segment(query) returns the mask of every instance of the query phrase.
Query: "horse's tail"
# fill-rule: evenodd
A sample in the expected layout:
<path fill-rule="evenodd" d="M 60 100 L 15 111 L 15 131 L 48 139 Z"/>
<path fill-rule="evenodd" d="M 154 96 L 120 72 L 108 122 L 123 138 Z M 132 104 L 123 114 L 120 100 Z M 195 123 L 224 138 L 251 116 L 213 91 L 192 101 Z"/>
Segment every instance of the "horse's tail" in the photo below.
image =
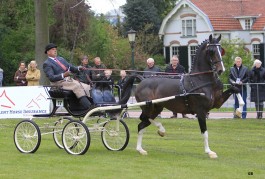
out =
<path fill-rule="evenodd" d="M 131 76 L 128 78 L 123 86 L 123 89 L 121 95 L 121 99 L 119 100 L 119 104 L 126 104 L 128 101 L 131 95 L 131 92 L 133 88 L 133 86 L 135 79 L 139 79 L 141 82 L 143 79 L 143 77 L 139 75 L 134 75 L 132 76 Z"/>

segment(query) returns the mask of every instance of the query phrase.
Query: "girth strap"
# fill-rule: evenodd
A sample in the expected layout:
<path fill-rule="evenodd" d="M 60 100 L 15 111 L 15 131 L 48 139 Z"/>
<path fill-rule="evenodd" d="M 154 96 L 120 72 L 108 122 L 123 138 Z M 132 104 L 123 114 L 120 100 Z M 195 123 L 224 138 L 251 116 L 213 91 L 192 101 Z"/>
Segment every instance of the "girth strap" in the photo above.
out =
<path fill-rule="evenodd" d="M 180 87 L 182 90 L 183 94 L 186 94 L 186 90 L 184 86 L 184 74 L 182 74 L 180 80 Z"/>
<path fill-rule="evenodd" d="M 196 90 L 206 86 L 211 85 L 214 83 L 212 82 L 208 82 L 206 83 L 205 83 L 194 88 L 188 91 L 188 93 L 190 93 Z"/>
<path fill-rule="evenodd" d="M 184 81 L 184 75 L 181 75 L 180 83 L 180 87 L 184 95 L 185 105 L 187 109 L 189 109 L 189 105 L 187 96 L 185 95 L 187 92 L 186 88 L 185 90 Z M 195 87 L 189 90 L 188 93 L 191 93 L 197 90 L 206 86 L 211 85 L 214 83 L 212 82 L 209 82 L 205 83 L 201 85 Z M 191 82 L 192 84 L 192 81 Z M 193 84 L 192 85 L 193 87 Z"/>

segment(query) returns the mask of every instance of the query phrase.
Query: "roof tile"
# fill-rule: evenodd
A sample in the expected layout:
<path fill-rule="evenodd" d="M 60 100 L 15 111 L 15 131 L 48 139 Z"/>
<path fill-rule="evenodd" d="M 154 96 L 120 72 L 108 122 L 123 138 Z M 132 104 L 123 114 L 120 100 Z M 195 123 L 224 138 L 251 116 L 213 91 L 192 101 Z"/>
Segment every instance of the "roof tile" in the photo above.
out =
<path fill-rule="evenodd" d="M 208 15 L 214 29 L 215 30 L 242 30 L 242 28 L 239 22 L 235 17 L 246 16 L 255 16 L 257 17 L 252 27 L 253 30 L 263 30 L 265 26 L 265 0 L 189 0 L 207 15 Z"/>

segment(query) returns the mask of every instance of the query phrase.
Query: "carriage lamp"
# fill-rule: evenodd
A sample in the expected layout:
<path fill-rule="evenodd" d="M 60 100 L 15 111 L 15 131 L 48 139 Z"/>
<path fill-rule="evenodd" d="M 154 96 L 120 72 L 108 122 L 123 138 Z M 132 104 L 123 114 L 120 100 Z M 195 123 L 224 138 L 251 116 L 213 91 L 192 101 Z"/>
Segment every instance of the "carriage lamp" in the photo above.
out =
<path fill-rule="evenodd" d="M 128 36 L 129 42 L 131 46 L 131 57 L 132 65 L 132 69 L 135 69 L 134 64 L 134 49 L 135 41 L 136 31 L 132 29 L 131 29 L 127 32 Z"/>

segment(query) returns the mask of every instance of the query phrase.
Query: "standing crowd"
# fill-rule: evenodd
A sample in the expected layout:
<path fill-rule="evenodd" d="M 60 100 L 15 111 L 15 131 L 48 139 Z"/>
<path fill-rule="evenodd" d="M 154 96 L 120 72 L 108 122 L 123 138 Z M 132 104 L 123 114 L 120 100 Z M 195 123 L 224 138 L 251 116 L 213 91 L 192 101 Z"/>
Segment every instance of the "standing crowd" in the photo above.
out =
<path fill-rule="evenodd" d="M 47 60 L 44 62 L 43 67 L 44 72 L 52 85 L 63 86 L 64 89 L 71 89 L 80 101 L 83 106 L 90 106 L 90 102 L 88 99 L 90 92 L 89 91 L 94 82 L 101 81 L 107 82 L 113 88 L 114 82 L 112 75 L 112 71 L 108 69 L 101 61 L 99 57 L 94 58 L 94 65 L 90 66 L 88 63 L 89 61 L 87 56 L 83 56 L 81 59 L 81 65 L 77 67 L 67 62 L 63 57 L 57 56 L 57 46 L 51 42 L 45 48 L 45 52 L 47 55 Z M 255 107 L 257 112 L 257 118 L 262 120 L 263 108 L 263 103 L 265 99 L 265 69 L 262 65 L 261 61 L 257 59 L 255 60 L 250 70 L 245 66 L 243 65 L 241 57 L 236 57 L 234 61 L 234 66 L 230 68 L 229 81 L 230 84 L 238 88 L 245 104 L 243 107 L 242 118 L 245 119 L 247 115 L 247 83 L 250 83 L 250 101 L 255 103 Z M 35 60 L 32 60 L 27 67 L 25 61 L 20 61 L 18 69 L 15 73 L 14 78 L 15 86 L 38 86 L 41 76 L 40 70 L 37 68 L 37 64 Z M 166 67 L 164 73 L 160 68 L 155 65 L 155 60 L 152 58 L 148 58 L 146 62 L 147 66 L 144 70 L 143 77 L 146 78 L 159 75 L 161 73 L 165 74 L 173 78 L 179 78 L 186 73 L 185 68 L 179 64 L 179 56 L 173 55 L 168 66 Z M 127 75 L 125 70 L 120 70 L 120 78 L 117 84 L 121 93 L 123 86 L 127 79 Z M 234 93 L 234 111 L 240 106 L 236 95 Z M 2 86 L 4 70 L 0 68 L 0 87 Z M 176 118 L 177 114 L 173 113 L 172 118 Z M 183 118 L 187 118 L 186 114 L 182 114 Z M 76 78 L 72 78 L 74 72 Z M 237 117 L 234 113 L 234 118 L 238 118 Z"/>
<path fill-rule="evenodd" d="M 263 103 L 265 99 L 265 91 L 264 87 L 265 79 L 265 71 L 264 67 L 261 67 L 262 63 L 259 59 L 255 59 L 252 67 L 249 71 L 248 68 L 242 64 L 242 60 L 241 57 L 236 57 L 234 62 L 234 66 L 230 68 L 229 80 L 230 84 L 236 86 L 239 90 L 245 104 L 243 105 L 242 119 L 245 119 L 247 115 L 247 84 L 245 83 L 250 83 L 250 101 L 255 103 L 255 107 L 257 112 L 257 114 L 256 118 L 261 119 L 262 119 L 263 107 Z M 235 103 L 234 104 L 234 110 L 235 110 L 239 107 L 239 103 L 236 95 L 234 94 Z M 234 113 L 234 118 L 239 118 L 235 115 Z"/>

